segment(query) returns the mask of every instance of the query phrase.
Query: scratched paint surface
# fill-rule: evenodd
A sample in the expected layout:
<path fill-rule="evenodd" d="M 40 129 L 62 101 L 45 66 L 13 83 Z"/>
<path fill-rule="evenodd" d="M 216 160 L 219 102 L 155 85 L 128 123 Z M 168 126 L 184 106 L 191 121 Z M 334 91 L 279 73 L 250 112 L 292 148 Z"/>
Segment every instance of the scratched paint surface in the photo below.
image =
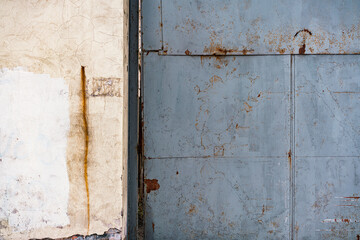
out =
<path fill-rule="evenodd" d="M 242 1 L 220 0 L 200 0 L 196 1 L 186 0 L 173 0 L 171 1 L 162 1 L 161 15 L 157 13 L 153 22 L 143 21 L 146 25 L 151 24 L 144 31 L 144 49 L 149 50 L 156 50 L 155 45 L 146 42 L 162 44 L 167 54 L 178 54 L 185 55 L 186 50 L 191 54 L 203 54 L 207 55 L 218 54 L 238 55 L 257 54 L 285 54 L 292 53 L 296 54 L 337 53 L 360 53 L 360 14 L 360 2 L 355 0 L 343 1 L 334 0 L 324 1 L 303 0 L 299 1 L 283 0 L 246 0 Z M 152 13 L 149 8 L 144 8 L 144 16 L 147 20 Z M 161 30 L 160 25 L 163 29 L 162 37 L 153 32 Z M 153 1 L 143 1 L 147 4 Z"/>
<path fill-rule="evenodd" d="M 226 57 L 216 58 L 160 56 L 151 52 L 144 60 L 144 117 L 145 139 L 145 183 L 150 189 L 146 189 L 146 239 L 214 239 L 237 239 L 241 238 L 254 239 L 274 238 L 285 239 L 289 233 L 289 177 L 290 169 L 287 154 L 290 147 L 289 124 L 290 56 L 248 57 Z M 159 185 L 155 188 L 149 182 L 155 179 Z M 197 69 L 190 72 L 186 69 Z"/>
<path fill-rule="evenodd" d="M 359 194 L 360 184 L 359 180 L 360 156 L 359 152 L 360 138 L 360 113 L 359 109 L 360 99 L 360 56 L 310 56 L 304 57 L 300 56 L 295 58 L 296 110 L 296 172 L 296 207 L 295 211 L 296 225 L 298 239 L 357 239 L 360 233 L 360 218 L 359 211 L 360 203 Z"/>

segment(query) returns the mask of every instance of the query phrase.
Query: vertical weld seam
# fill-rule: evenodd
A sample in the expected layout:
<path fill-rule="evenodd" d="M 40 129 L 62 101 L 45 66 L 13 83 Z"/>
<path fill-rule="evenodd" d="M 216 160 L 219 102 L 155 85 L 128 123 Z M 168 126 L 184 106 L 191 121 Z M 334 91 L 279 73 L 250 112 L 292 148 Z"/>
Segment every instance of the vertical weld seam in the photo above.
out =
<path fill-rule="evenodd" d="M 85 67 L 81 65 L 81 73 L 82 93 L 82 113 L 84 132 L 84 144 L 85 148 L 84 155 L 84 178 L 86 190 L 87 200 L 87 234 L 89 234 L 90 220 L 90 203 L 88 177 L 88 158 L 89 138 L 89 131 L 87 119 L 87 114 L 86 93 L 86 82 Z"/>
<path fill-rule="evenodd" d="M 289 154 L 291 159 L 290 166 L 290 183 L 291 211 L 291 222 L 290 239 L 294 239 L 295 216 L 295 156 L 295 102 L 295 56 L 291 54 L 290 59 L 291 57 L 290 64 L 290 69 L 291 67 L 290 76 L 290 111 L 291 116 L 290 119 L 290 148 L 291 154 Z"/>
<path fill-rule="evenodd" d="M 164 32 L 163 17 L 163 7 L 162 0 L 160 0 L 160 9 L 161 25 L 160 23 L 161 29 L 161 50 L 164 50 Z"/>

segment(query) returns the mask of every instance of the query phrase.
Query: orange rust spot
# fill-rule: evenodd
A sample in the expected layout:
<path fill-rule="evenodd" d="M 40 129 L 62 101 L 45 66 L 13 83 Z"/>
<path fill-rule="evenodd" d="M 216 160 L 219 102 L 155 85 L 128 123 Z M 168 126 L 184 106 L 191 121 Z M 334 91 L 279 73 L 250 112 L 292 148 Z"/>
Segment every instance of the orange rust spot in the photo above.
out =
<path fill-rule="evenodd" d="M 237 48 L 233 49 L 229 49 L 225 48 L 219 44 L 217 44 L 211 43 L 209 47 L 205 46 L 205 47 L 203 51 L 206 53 L 208 53 L 214 55 L 227 55 L 229 53 L 239 52 Z"/>
<path fill-rule="evenodd" d="M 290 169 L 291 167 L 292 159 L 292 155 L 291 148 L 288 153 L 288 158 Z"/>
<path fill-rule="evenodd" d="M 252 111 L 252 106 L 251 106 L 246 102 L 244 102 L 245 111 L 247 112 L 247 113 Z"/>
<path fill-rule="evenodd" d="M 285 48 L 281 48 L 283 49 L 278 49 L 278 51 L 280 54 L 284 54 L 286 50 Z"/>
<path fill-rule="evenodd" d="M 350 223 L 350 220 L 348 219 L 342 219 L 342 222 L 349 223 Z"/>
<path fill-rule="evenodd" d="M 85 67 L 81 65 L 81 77 L 82 97 L 82 116 L 83 120 L 84 138 L 84 144 L 85 148 L 84 153 L 84 178 L 86 191 L 87 201 L 87 231 L 89 234 L 90 220 L 90 205 L 89 194 L 88 173 L 88 158 L 89 138 L 89 131 L 87 119 L 87 114 L 86 93 L 86 82 Z"/>
<path fill-rule="evenodd" d="M 152 228 L 154 233 L 155 224 L 153 223 L 152 223 Z"/>
<path fill-rule="evenodd" d="M 152 191 L 155 191 L 159 189 L 160 187 L 160 186 L 157 179 L 145 179 L 144 182 L 146 185 L 146 192 L 149 193 Z"/>
<path fill-rule="evenodd" d="M 255 51 L 253 50 L 249 50 L 245 48 L 245 49 L 242 50 L 242 54 L 244 55 L 248 55 L 246 54 L 251 53 Z"/>
<path fill-rule="evenodd" d="M 354 199 L 360 199 L 360 197 L 354 196 L 352 197 L 345 197 L 343 198 Z"/>
<path fill-rule="evenodd" d="M 305 54 L 306 50 L 306 46 L 305 42 L 302 46 L 302 47 L 299 48 L 299 54 Z"/>
<path fill-rule="evenodd" d="M 186 50 L 185 53 L 187 55 L 191 55 L 191 52 L 188 50 Z"/>
<path fill-rule="evenodd" d="M 191 215 L 197 213 L 197 210 L 195 205 L 191 204 L 190 205 L 190 209 L 189 207 L 188 214 Z"/>
<path fill-rule="evenodd" d="M 216 75 L 214 75 L 214 76 L 210 78 L 210 83 L 213 84 L 218 82 L 222 82 L 222 78 Z"/>
<path fill-rule="evenodd" d="M 273 232 L 273 230 L 268 231 L 269 234 L 272 234 Z"/>
<path fill-rule="evenodd" d="M 257 97 L 259 98 L 261 96 L 262 92 L 260 92 Z"/>
<path fill-rule="evenodd" d="M 214 149 L 214 156 L 224 156 L 224 150 L 225 150 L 223 145 L 221 146 L 215 146 Z"/>
<path fill-rule="evenodd" d="M 235 128 L 238 129 L 248 129 L 251 127 L 245 126 L 241 126 L 238 124 L 236 124 Z"/>

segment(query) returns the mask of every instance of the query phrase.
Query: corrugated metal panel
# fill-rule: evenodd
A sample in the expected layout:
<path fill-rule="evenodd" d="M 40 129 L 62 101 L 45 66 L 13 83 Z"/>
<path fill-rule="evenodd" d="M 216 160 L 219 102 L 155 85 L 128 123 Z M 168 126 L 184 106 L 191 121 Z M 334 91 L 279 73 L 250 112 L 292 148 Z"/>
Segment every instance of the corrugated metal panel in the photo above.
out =
<path fill-rule="evenodd" d="M 337 0 L 320 1 L 306 0 L 293 1 L 287 0 L 246 0 L 242 1 L 234 0 L 172 0 L 162 2 L 162 16 L 164 48 L 167 54 L 175 54 L 210 55 L 215 54 L 226 55 L 271 54 L 327 54 L 360 53 L 360 1 L 354 0 L 341 1 Z M 147 25 L 154 24 L 148 28 L 153 30 L 146 33 L 151 35 L 158 29 L 159 21 L 149 22 L 148 18 L 142 22 Z M 153 14 L 153 9 L 144 6 L 144 13 Z M 156 49 L 145 47 L 146 50 Z M 144 4 L 151 2 L 146 0 Z"/>

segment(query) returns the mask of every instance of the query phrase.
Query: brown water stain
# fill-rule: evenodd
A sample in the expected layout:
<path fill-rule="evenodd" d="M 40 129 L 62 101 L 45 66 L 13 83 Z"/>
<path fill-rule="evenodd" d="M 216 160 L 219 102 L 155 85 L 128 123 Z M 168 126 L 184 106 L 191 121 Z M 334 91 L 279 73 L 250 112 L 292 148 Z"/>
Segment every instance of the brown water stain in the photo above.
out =
<path fill-rule="evenodd" d="M 292 165 L 292 153 L 291 148 L 288 153 L 288 158 L 289 166 L 291 169 Z"/>
<path fill-rule="evenodd" d="M 88 177 L 88 158 L 89 138 L 89 129 L 87 119 L 87 114 L 86 93 L 86 82 L 85 67 L 81 65 L 81 74 L 82 106 L 83 130 L 84 132 L 84 160 L 83 164 L 84 170 L 84 178 L 86 191 L 87 199 L 87 228 L 89 234 L 90 224 L 90 203 Z"/>

